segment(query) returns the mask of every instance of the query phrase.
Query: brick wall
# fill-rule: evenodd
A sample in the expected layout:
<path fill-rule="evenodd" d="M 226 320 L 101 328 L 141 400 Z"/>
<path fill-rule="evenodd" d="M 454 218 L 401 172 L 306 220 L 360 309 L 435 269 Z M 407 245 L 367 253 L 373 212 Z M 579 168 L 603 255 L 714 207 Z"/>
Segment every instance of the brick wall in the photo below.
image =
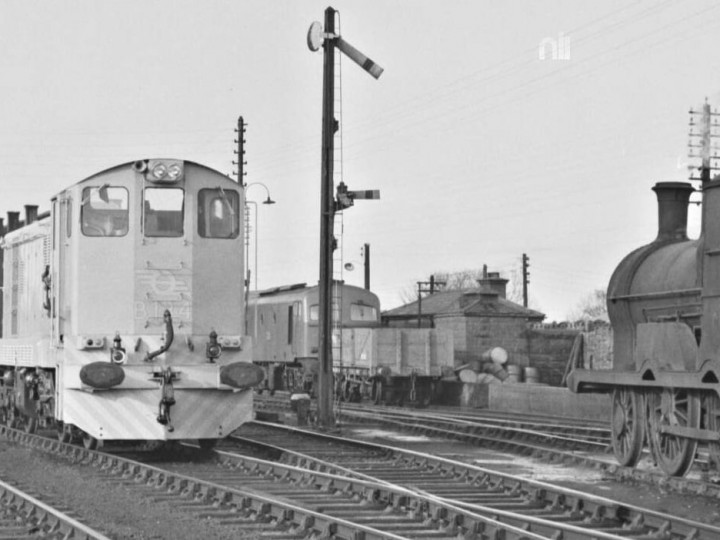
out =
<path fill-rule="evenodd" d="M 523 332 L 528 344 L 529 358 L 529 365 L 539 370 L 539 382 L 553 386 L 560 385 L 568 362 L 573 343 L 580 330 L 576 329 L 550 328 L 535 328 L 529 327 Z"/>
<path fill-rule="evenodd" d="M 598 326 L 591 331 L 584 332 L 584 349 L 583 364 L 584 368 L 601 370 L 606 369 L 612 369 L 613 359 L 613 328 L 609 325 Z"/>
<path fill-rule="evenodd" d="M 529 365 L 528 349 L 525 334 L 527 324 L 525 318 L 497 317 L 475 317 L 454 316 L 450 317 L 436 317 L 435 322 L 437 328 L 449 329 L 453 334 L 455 349 L 455 366 L 474 363 L 476 367 L 483 362 L 481 354 L 494 347 L 501 347 L 508 352 L 508 363 L 523 366 Z"/>

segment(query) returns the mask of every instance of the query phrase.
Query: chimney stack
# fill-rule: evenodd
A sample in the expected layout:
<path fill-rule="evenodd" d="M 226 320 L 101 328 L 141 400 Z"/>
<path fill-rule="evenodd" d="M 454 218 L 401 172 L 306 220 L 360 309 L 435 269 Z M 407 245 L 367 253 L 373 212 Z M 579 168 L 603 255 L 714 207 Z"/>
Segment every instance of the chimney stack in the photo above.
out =
<path fill-rule="evenodd" d="M 656 192 L 658 203 L 658 235 L 655 241 L 672 240 L 687 240 L 687 222 L 689 198 L 694 189 L 689 183 L 681 182 L 658 182 L 652 189 Z"/>
<path fill-rule="evenodd" d="M 7 214 L 8 228 L 8 232 L 11 232 L 15 230 L 19 227 L 19 221 L 20 213 L 16 211 L 8 211 Z"/>
<path fill-rule="evenodd" d="M 26 218 L 25 221 L 25 225 L 28 225 L 36 221 L 37 221 L 38 211 L 38 205 L 24 205 Z"/>
<path fill-rule="evenodd" d="M 506 298 L 506 287 L 509 280 L 504 278 L 501 278 L 499 272 L 487 272 L 487 267 L 484 265 L 483 274 L 483 278 L 477 280 L 479 285 L 483 291 L 480 292 L 497 294 L 501 298 Z"/>

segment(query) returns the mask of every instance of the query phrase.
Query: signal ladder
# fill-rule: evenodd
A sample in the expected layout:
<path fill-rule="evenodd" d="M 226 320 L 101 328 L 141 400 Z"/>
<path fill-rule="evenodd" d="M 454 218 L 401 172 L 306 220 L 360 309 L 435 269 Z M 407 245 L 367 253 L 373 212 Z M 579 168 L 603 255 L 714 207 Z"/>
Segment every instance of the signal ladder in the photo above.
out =
<path fill-rule="evenodd" d="M 333 252 L 332 319 L 332 352 L 333 366 L 338 366 L 341 373 L 343 369 L 342 322 L 342 310 L 343 256 L 343 238 L 344 228 L 343 213 L 341 210 L 334 213 L 333 231 L 336 244 Z M 342 133 L 343 129 L 342 106 L 342 70 L 341 55 L 335 55 L 334 108 L 338 128 L 335 134 L 333 161 L 333 188 L 343 181 L 343 142 Z M 336 414 L 340 412 L 339 392 L 336 391 Z M 337 375 L 335 381 L 336 390 L 339 382 Z M 340 29 L 338 19 L 338 34 Z"/>

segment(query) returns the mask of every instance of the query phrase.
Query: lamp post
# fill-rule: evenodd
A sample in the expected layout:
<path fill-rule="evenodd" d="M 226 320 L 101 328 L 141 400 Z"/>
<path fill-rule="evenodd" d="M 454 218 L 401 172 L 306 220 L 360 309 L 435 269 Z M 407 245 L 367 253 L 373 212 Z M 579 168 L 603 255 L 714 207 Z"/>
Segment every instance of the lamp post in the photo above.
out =
<path fill-rule="evenodd" d="M 247 205 L 253 204 L 254 208 L 254 219 L 255 223 L 254 230 L 254 252 L 255 274 L 255 289 L 257 290 L 258 258 L 257 224 L 258 222 L 257 213 L 257 202 L 245 199 L 246 211 L 247 212 Z M 267 197 L 261 204 L 270 205 L 277 203 L 271 198 L 269 190 L 266 185 L 260 182 L 253 182 L 245 186 L 245 191 L 246 195 L 250 187 L 257 185 L 261 186 L 265 189 Z M 250 276 L 249 253 L 249 235 L 246 239 L 246 250 L 247 280 L 247 285 L 249 289 Z"/>
<path fill-rule="evenodd" d="M 254 250 L 255 272 L 255 290 L 257 290 L 258 258 L 258 202 L 245 198 L 245 213 L 246 217 L 245 228 L 246 232 L 245 241 L 245 260 L 246 268 L 245 291 L 245 308 L 246 312 L 245 319 L 245 333 L 248 334 L 248 318 L 247 314 L 251 276 L 249 257 L 250 250 L 249 247 L 249 235 L 247 232 L 249 221 L 247 217 L 249 210 L 249 205 L 254 205 Z M 271 198 L 269 190 L 266 185 L 260 182 L 253 182 L 244 186 L 246 196 L 250 187 L 257 185 L 261 186 L 265 189 L 267 197 L 261 204 L 270 205 L 277 203 Z"/>

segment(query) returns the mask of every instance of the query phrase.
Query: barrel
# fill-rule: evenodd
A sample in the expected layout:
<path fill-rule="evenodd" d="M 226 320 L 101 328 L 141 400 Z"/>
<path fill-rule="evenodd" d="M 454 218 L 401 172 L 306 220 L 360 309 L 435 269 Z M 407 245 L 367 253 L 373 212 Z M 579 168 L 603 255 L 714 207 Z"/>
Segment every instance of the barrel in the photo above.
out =
<path fill-rule="evenodd" d="M 482 354 L 482 359 L 487 361 L 491 361 L 497 364 L 501 365 L 506 363 L 508 359 L 508 354 L 506 350 L 500 347 L 495 347 L 490 349 L 489 349 Z"/>
<path fill-rule="evenodd" d="M 525 377 L 525 382 L 531 384 L 535 383 L 539 383 L 539 372 L 537 368 L 531 367 L 526 367 L 524 371 Z"/>
<path fill-rule="evenodd" d="M 485 370 L 494 376 L 504 382 L 508 377 L 508 373 L 501 365 L 494 363 L 489 363 L 485 365 L 489 368 Z"/>
<path fill-rule="evenodd" d="M 521 382 L 522 378 L 522 371 L 520 366 L 507 364 L 504 369 L 507 371 L 508 376 L 505 382 L 512 383 L 517 383 Z"/>
<path fill-rule="evenodd" d="M 470 369 L 464 369 L 459 372 L 458 376 L 460 380 L 464 383 L 477 383 L 478 375 L 476 372 Z"/>

